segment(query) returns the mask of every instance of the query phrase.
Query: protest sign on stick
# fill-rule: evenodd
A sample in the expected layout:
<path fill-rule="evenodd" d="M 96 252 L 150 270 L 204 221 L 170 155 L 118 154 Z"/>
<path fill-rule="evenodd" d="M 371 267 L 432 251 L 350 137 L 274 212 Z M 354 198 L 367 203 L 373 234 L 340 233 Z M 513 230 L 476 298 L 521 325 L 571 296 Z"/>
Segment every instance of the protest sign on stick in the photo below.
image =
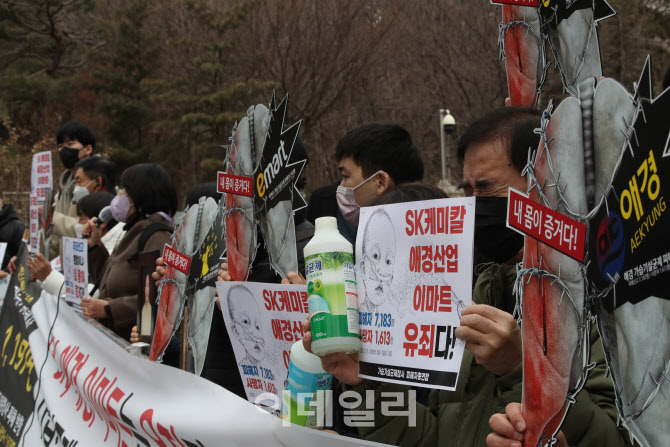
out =
<path fill-rule="evenodd" d="M 527 194 L 523 194 L 513 188 L 509 188 L 508 197 L 508 203 L 507 226 L 524 235 L 529 236 L 567 255 L 580 262 L 584 261 L 586 234 L 586 225 L 583 223 L 562 214 L 552 209 L 530 199 Z"/>
<path fill-rule="evenodd" d="M 4 257 L 6 252 L 7 244 L 6 242 L 0 242 L 0 266 L 4 261 Z"/>
<path fill-rule="evenodd" d="M 88 249 L 86 241 L 82 239 L 63 237 L 63 266 L 65 281 L 65 292 L 66 302 L 74 308 L 79 313 L 81 313 L 81 299 L 88 295 L 88 264 L 87 257 Z"/>
<path fill-rule="evenodd" d="M 461 312 L 472 300 L 472 272 L 475 198 L 458 198 L 361 208 L 358 237 L 356 242 L 357 278 L 361 336 L 363 347 L 359 355 L 359 376 L 376 380 L 450 390 L 455 389 L 465 344 L 454 336 L 455 328 L 459 326 Z"/>
<path fill-rule="evenodd" d="M 670 221 L 666 199 L 669 190 L 670 152 L 670 88 L 655 97 L 653 90 L 651 58 L 648 57 L 634 93 L 630 94 L 623 86 L 612 80 L 602 80 L 598 86 L 594 108 L 598 108 L 601 88 L 603 101 L 602 122 L 613 127 L 608 138 L 621 135 L 626 141 L 616 145 L 618 160 L 611 164 L 601 188 L 601 199 L 590 216 L 588 241 L 591 258 L 587 268 L 590 298 L 593 302 L 603 346 L 613 381 L 619 418 L 641 446 L 669 445 L 670 441 L 667 425 L 670 403 L 665 396 L 670 395 L 670 383 L 667 379 L 670 368 L 670 296 L 667 285 L 670 274 L 670 249 L 667 228 Z"/>
<path fill-rule="evenodd" d="M 4 278 L 0 279 L 0 309 L 1 311 L 4 300 L 7 288 L 9 284 L 10 278 L 9 274 Z M 5 252 L 6 254 L 7 243 L 0 243 L 0 266 L 4 260 Z"/>
<path fill-rule="evenodd" d="M 36 192 L 30 192 L 29 219 L 29 251 L 32 257 L 39 249 L 39 220 L 38 201 L 38 197 Z"/>
<path fill-rule="evenodd" d="M 293 212 L 305 207 L 306 203 L 297 189 L 296 185 L 306 162 L 304 150 L 296 150 L 300 126 L 300 122 L 286 127 L 285 121 L 288 104 L 288 94 L 277 106 L 274 92 L 269 107 L 260 104 L 251 107 L 233 130 L 232 142 L 227 159 L 227 173 L 219 176 L 219 191 L 226 191 L 226 242 L 229 273 L 233 280 L 246 280 L 258 246 L 256 227 L 259 226 L 272 269 L 284 278 L 289 271 L 297 271 L 298 264 L 295 240 L 295 227 Z M 252 191 L 247 190 L 251 179 Z"/>
<path fill-rule="evenodd" d="M 51 151 L 46 151 L 34 154 L 32 159 L 31 178 L 31 191 L 37 194 L 39 205 L 45 205 L 46 189 L 51 189 L 53 186 Z"/>

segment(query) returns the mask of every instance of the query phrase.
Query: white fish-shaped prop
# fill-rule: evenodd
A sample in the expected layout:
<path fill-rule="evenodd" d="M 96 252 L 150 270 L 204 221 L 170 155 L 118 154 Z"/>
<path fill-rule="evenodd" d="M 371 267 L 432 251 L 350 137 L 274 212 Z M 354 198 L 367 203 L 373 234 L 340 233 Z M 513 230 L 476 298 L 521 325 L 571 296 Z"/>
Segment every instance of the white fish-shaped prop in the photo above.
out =
<path fill-rule="evenodd" d="M 531 237 L 525 236 L 523 267 L 519 272 L 518 287 L 522 287 L 523 386 L 522 409 L 527 425 L 524 441 L 526 447 L 541 446 L 558 431 L 569 405 L 569 398 L 578 392 L 585 376 L 585 353 L 583 347 L 588 344 L 588 320 L 585 310 L 585 280 L 580 262 Z M 584 219 L 587 211 L 584 176 L 584 158 L 580 101 L 571 97 L 563 101 L 552 115 L 551 108 L 545 112 L 542 122 L 542 140 L 536 154 L 529 167 L 529 198 L 573 219 Z"/>
<path fill-rule="evenodd" d="M 588 78 L 600 79 L 602 75 L 602 68 L 597 31 L 597 23 L 616 14 L 606 0 L 554 0 L 540 2 L 538 7 L 502 4 L 503 17 L 499 29 L 499 42 L 501 59 L 505 59 L 510 101 L 512 106 L 533 106 L 538 103 L 541 90 L 546 78 L 548 67 L 546 49 L 548 42 L 560 72 L 564 87 L 572 96 L 579 97 L 579 86 Z"/>
<path fill-rule="evenodd" d="M 293 154 L 301 122 L 296 123 L 288 128 L 284 128 L 285 117 L 288 104 L 288 95 L 276 107 L 274 93 L 270 106 L 271 114 L 267 134 L 261 155 L 253 177 L 256 187 L 254 198 L 254 207 L 272 267 L 284 279 L 289 271 L 298 272 L 298 263 L 293 212 L 307 206 L 295 185 L 307 160 Z"/>
<path fill-rule="evenodd" d="M 596 167 L 596 197 L 598 206 L 591 215 L 589 241 L 592 254 L 589 266 L 589 281 L 603 346 L 614 383 L 620 418 L 633 436 L 643 446 L 670 445 L 670 295 L 667 290 L 670 267 L 670 247 L 667 236 L 667 229 L 670 222 L 665 201 L 669 194 L 667 173 L 670 168 L 670 88 L 654 99 L 652 89 L 651 62 L 648 58 L 635 94 L 628 93 L 623 86 L 612 80 L 601 81 L 596 91 L 594 107 L 594 124 Z"/>
<path fill-rule="evenodd" d="M 228 271 L 233 281 L 245 281 L 248 277 L 250 266 L 255 256 L 256 246 L 256 216 L 254 212 L 254 201 L 252 197 L 228 193 L 226 197 L 226 243 Z M 228 174 L 252 178 L 264 144 L 269 124 L 270 114 L 268 108 L 261 104 L 248 108 L 247 115 L 234 127 L 228 160 Z"/>
<path fill-rule="evenodd" d="M 503 4 L 502 8 L 503 12 L 503 21 L 500 26 L 499 43 L 501 47 L 501 56 L 505 59 L 510 101 L 512 106 L 534 106 L 537 102 L 546 72 L 545 42 L 541 33 L 541 22 L 538 8 Z"/>
<path fill-rule="evenodd" d="M 194 257 L 200 262 L 190 264 L 192 267 L 189 273 L 189 285 L 192 277 L 203 279 L 217 274 L 219 267 L 221 254 L 219 248 L 225 247 L 224 224 L 215 225 L 217 219 L 223 221 L 224 208 L 219 206 L 214 199 L 202 197 L 197 206 L 199 211 L 197 239 L 198 250 Z M 187 292 L 188 316 L 188 342 L 191 348 L 194 361 L 194 371 L 196 375 L 200 375 L 204 364 L 211 325 L 216 296 L 216 289 L 212 285 L 202 287 L 191 287 Z"/>
<path fill-rule="evenodd" d="M 188 275 L 169 265 L 165 267 L 167 272 L 161 281 L 157 294 L 158 298 L 158 306 L 155 326 L 150 351 L 150 361 L 160 361 L 162 356 L 177 328 L 183 314 L 183 309 L 186 298 Z M 199 227 L 198 223 L 199 206 L 192 206 L 185 211 L 182 221 L 175 229 L 172 238 L 172 248 L 181 253 L 189 256 L 196 250 L 196 234 Z"/>
<path fill-rule="evenodd" d="M 235 194 L 226 194 L 226 231 L 228 266 L 233 282 L 246 280 L 255 255 L 257 224 L 260 229 L 273 269 L 284 279 L 289 271 L 298 271 L 298 263 L 293 212 L 307 205 L 295 186 L 307 160 L 292 155 L 300 126 L 299 122 L 284 130 L 284 122 L 288 101 L 287 95 L 277 107 L 274 92 L 269 109 L 262 105 L 253 106 L 248 111 L 248 115 L 235 127 L 228 162 L 228 174 L 251 177 L 253 188 L 253 198 Z"/>

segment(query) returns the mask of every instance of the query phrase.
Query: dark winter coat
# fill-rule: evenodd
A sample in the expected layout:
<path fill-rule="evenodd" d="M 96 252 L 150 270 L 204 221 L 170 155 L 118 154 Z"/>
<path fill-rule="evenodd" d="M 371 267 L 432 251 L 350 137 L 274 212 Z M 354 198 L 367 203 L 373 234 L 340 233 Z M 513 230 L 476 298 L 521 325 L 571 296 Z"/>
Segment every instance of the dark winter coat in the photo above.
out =
<path fill-rule="evenodd" d="M 17 255 L 26 226 L 20 221 L 16 212 L 12 205 L 6 202 L 4 206 L 0 211 L 0 242 L 8 244 L 5 255 L 1 268 L 5 269 L 9 261 L 12 257 Z"/>
<path fill-rule="evenodd" d="M 171 227 L 173 224 L 157 213 L 134 224 L 123 237 L 110 257 L 103 244 L 89 250 L 89 273 L 99 287 L 99 297 L 108 301 L 108 318 L 100 321 L 124 339 L 129 340 L 132 327 L 136 325 L 137 301 L 137 296 L 140 286 L 140 273 L 137 259 L 130 262 L 127 260 L 137 253 L 139 240 L 143 231 L 152 223 L 161 223 Z M 144 248 L 143 252 L 159 250 L 161 254 L 165 244 L 170 242 L 171 232 L 165 231 L 158 231 L 149 238 Z"/>

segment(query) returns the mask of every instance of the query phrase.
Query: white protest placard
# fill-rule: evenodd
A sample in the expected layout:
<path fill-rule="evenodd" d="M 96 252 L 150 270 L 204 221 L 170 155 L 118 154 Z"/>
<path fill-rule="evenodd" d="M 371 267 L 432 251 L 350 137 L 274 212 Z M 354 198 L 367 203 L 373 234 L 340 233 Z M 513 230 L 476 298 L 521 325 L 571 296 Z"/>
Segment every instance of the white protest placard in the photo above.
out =
<path fill-rule="evenodd" d="M 1 266 L 4 261 L 4 257 L 6 252 L 7 244 L 8 243 L 0 242 L 0 264 Z"/>
<path fill-rule="evenodd" d="M 29 217 L 29 250 L 31 254 L 37 253 L 39 250 L 39 221 L 38 202 L 38 198 L 37 193 L 33 191 L 30 194 Z"/>
<path fill-rule="evenodd" d="M 52 188 L 53 182 L 51 152 L 49 151 L 35 153 L 32 158 L 31 177 L 31 191 L 37 194 L 39 205 L 43 205 L 45 201 L 45 190 L 48 188 Z"/>
<path fill-rule="evenodd" d="M 247 396 L 250 402 L 274 408 L 281 407 L 281 399 L 287 374 L 291 347 L 295 341 L 302 339 L 304 333 L 302 325 L 308 314 L 307 289 L 305 285 L 292 285 L 245 282 L 216 282 L 217 290 L 225 323 L 233 348 Z"/>
<path fill-rule="evenodd" d="M 3 304 L 7 288 L 10 278 L 8 274 L 6 277 L 0 280 L 0 311 L 2 308 L 2 304 Z M 2 265 L 6 251 L 7 243 L 0 243 L 0 265 Z"/>
<path fill-rule="evenodd" d="M 83 239 L 63 237 L 63 258 L 62 263 L 65 280 L 65 296 L 66 302 L 74 308 L 77 312 L 81 313 L 81 299 L 88 295 L 87 248 L 87 242 Z"/>
<path fill-rule="evenodd" d="M 459 325 L 462 310 L 472 302 L 472 283 L 475 198 L 454 198 L 361 208 L 356 245 L 356 269 L 362 349 L 359 355 L 359 376 L 376 380 L 450 390 L 455 390 L 465 343 L 455 338 L 454 331 Z"/>
<path fill-rule="evenodd" d="M 2 309 L 5 298 L 6 297 L 9 284 L 11 278 L 8 274 L 5 278 L 1 279 L 0 280 L 0 312 Z"/>
<path fill-rule="evenodd" d="M 62 272 L 62 268 L 60 256 L 57 256 L 57 257 L 51 260 L 50 263 L 53 269 L 58 270 L 56 271 Z"/>

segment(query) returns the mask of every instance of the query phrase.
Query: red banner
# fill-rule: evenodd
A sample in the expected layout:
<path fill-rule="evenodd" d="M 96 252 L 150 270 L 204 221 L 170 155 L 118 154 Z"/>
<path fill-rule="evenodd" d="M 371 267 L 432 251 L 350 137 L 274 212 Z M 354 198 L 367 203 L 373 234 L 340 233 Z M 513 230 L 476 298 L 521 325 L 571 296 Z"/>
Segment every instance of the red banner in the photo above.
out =
<path fill-rule="evenodd" d="M 253 196 L 252 179 L 251 177 L 238 176 L 222 172 L 218 172 L 217 186 L 218 192 L 240 195 L 251 197 Z"/>
<path fill-rule="evenodd" d="M 507 226 L 525 235 L 530 236 L 580 262 L 584 260 L 586 233 L 586 225 L 551 209 L 530 199 L 525 195 L 511 188 L 509 190 L 508 205 Z"/>
<path fill-rule="evenodd" d="M 166 243 L 163 254 L 163 259 L 165 263 L 175 268 L 184 274 L 188 274 L 190 268 L 191 262 L 191 258 L 178 252 L 168 245 Z"/>
<path fill-rule="evenodd" d="M 491 0 L 491 3 L 496 4 L 504 4 L 521 6 L 525 6 L 538 7 L 539 5 L 539 0 Z"/>

